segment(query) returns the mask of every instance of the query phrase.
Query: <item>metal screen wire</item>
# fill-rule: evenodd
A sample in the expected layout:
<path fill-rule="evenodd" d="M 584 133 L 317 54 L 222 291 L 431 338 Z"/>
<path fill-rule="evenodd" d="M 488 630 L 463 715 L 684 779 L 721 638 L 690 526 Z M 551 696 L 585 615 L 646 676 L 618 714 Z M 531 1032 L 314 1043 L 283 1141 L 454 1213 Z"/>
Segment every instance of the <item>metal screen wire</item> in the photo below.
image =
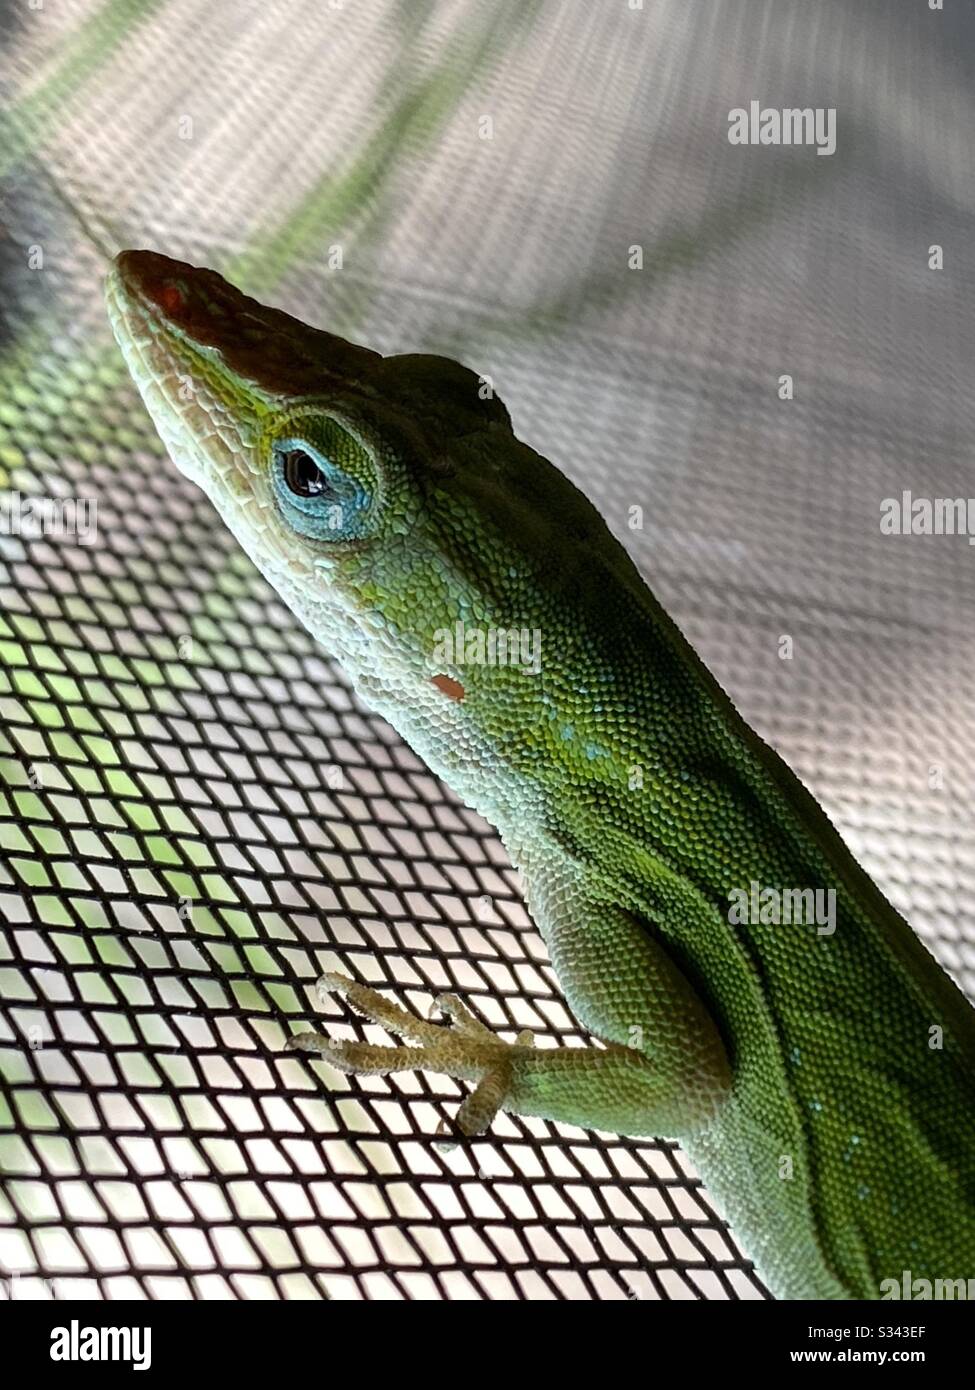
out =
<path fill-rule="evenodd" d="M 438 1132 L 463 1090 L 425 1073 L 359 1081 L 282 1050 L 288 1035 L 322 1015 L 314 981 L 336 967 L 423 1011 L 447 988 L 505 1034 L 532 1027 L 542 1044 L 585 1041 L 565 1006 L 496 834 L 440 784 L 380 719 L 358 707 L 337 671 L 238 550 L 206 499 L 169 464 L 112 344 L 100 295 L 104 264 L 65 199 L 109 247 L 146 246 L 226 272 L 251 293 L 381 351 L 444 351 L 491 375 L 521 435 L 583 486 L 737 705 L 819 797 L 861 861 L 963 987 L 975 987 L 975 550 L 963 536 L 883 536 L 882 498 L 968 495 L 975 433 L 971 18 L 917 3 L 618 0 L 459 4 L 244 0 L 65 0 L 3 7 L 0 487 L 25 497 L 96 499 L 97 539 L 0 533 L 0 1291 L 11 1297 L 449 1299 L 758 1298 L 766 1295 L 677 1146 L 501 1116 L 487 1139 L 448 1147 Z M 731 146 L 727 113 L 755 98 L 770 106 L 837 108 L 837 151 Z M 334 1035 L 389 1040 L 334 1001 L 321 1021 Z M 930 245 L 944 246 L 944 270 L 929 270 Z"/>

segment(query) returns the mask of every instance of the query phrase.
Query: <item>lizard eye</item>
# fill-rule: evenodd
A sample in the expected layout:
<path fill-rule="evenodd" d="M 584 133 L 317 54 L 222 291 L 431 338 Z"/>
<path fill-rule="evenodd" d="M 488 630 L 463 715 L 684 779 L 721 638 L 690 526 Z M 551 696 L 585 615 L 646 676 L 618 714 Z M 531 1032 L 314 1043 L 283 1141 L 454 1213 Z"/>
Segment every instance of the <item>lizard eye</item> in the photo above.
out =
<path fill-rule="evenodd" d="M 284 481 L 292 493 L 299 497 L 308 498 L 335 494 L 327 478 L 313 456 L 303 449 L 295 448 L 279 452 Z"/>
<path fill-rule="evenodd" d="M 271 478 L 280 513 L 293 530 L 318 542 L 363 540 L 375 530 L 377 506 L 377 472 L 375 462 L 361 442 L 328 416 L 302 420 L 300 432 L 292 427 L 271 443 Z"/>

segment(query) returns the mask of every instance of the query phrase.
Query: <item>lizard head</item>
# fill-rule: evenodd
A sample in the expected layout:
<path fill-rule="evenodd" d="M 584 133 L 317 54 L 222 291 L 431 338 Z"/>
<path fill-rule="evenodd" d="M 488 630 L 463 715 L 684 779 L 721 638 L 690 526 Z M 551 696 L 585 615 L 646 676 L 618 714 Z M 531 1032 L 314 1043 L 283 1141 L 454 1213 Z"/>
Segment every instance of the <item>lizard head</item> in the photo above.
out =
<path fill-rule="evenodd" d="M 386 357 L 321 330 L 246 296 L 213 270 L 194 267 L 150 251 L 129 250 L 115 258 L 105 291 L 112 327 L 128 367 L 171 458 L 186 476 L 201 486 L 254 561 L 318 638 L 328 644 L 377 617 L 377 594 L 396 557 L 415 572 L 444 559 L 429 533 L 431 487 L 454 471 L 450 448 L 464 437 L 496 429 L 511 437 L 505 406 L 483 391 L 481 378 L 449 359 L 420 355 Z"/>
<path fill-rule="evenodd" d="M 614 599 L 613 571 L 633 593 L 641 585 L 590 503 L 557 469 L 514 436 L 507 410 L 484 379 L 451 359 L 426 355 L 382 356 L 256 302 L 211 270 L 196 268 L 149 251 L 125 251 L 116 258 L 106 284 L 109 314 L 121 351 L 168 452 L 184 474 L 203 488 L 240 544 L 306 627 L 340 661 L 362 696 L 425 747 L 424 727 L 437 723 L 459 747 L 459 720 L 474 728 L 480 693 L 528 726 L 539 721 L 539 684 L 515 664 L 469 662 L 459 675 L 438 647 L 438 634 L 457 628 L 542 633 L 565 654 L 577 643 L 601 643 L 623 605 Z M 560 586 L 600 601 L 604 608 L 585 624 L 576 599 L 574 626 L 558 633 Z M 438 714 L 445 698 L 468 702 L 445 720 Z M 555 718 L 547 696 L 543 716 Z"/>

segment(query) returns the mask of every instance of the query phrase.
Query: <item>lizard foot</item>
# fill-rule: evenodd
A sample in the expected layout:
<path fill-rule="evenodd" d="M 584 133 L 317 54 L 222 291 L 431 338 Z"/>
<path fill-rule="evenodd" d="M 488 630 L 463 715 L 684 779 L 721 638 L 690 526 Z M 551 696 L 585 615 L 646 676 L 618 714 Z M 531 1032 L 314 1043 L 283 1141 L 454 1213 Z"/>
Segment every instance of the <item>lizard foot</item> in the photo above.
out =
<path fill-rule="evenodd" d="M 386 1075 L 399 1071 L 421 1069 L 476 1083 L 474 1091 L 461 1103 L 456 1125 L 468 1138 L 485 1133 L 511 1093 L 519 1065 L 534 1049 L 532 1033 L 525 1029 L 512 1045 L 501 1040 L 469 1012 L 454 994 L 442 994 L 435 1003 L 449 1018 L 453 1026 L 435 1024 L 392 1003 L 377 992 L 336 973 L 328 973 L 318 981 L 319 994 L 324 1000 L 329 993 L 343 994 L 358 1013 L 414 1044 L 409 1046 L 385 1046 L 335 1039 L 319 1032 L 302 1032 L 288 1039 L 288 1049 L 318 1054 L 343 1073 L 363 1075 Z"/>

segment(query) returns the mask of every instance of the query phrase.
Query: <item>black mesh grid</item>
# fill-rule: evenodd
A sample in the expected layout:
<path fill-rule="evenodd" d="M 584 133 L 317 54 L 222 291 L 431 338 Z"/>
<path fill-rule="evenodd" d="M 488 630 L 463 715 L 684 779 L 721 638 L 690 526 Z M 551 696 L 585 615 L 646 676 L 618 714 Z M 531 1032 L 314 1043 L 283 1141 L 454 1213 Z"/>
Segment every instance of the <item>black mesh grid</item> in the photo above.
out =
<path fill-rule="evenodd" d="M 56 599 L 15 562 L 4 590 L 5 639 L 33 656 L 19 666 L 8 649 L 3 682 L 4 1013 L 9 1042 L 4 1087 L 16 1141 L 4 1147 L 10 1222 L 23 1233 L 10 1250 L 12 1269 L 74 1270 L 116 1293 L 132 1282 L 111 1272 L 138 1267 L 144 1289 L 159 1294 L 170 1281 L 208 1296 L 214 1283 L 241 1293 L 323 1291 L 424 1296 L 598 1296 L 618 1284 L 623 1265 L 662 1296 L 679 1286 L 671 1264 L 681 1257 L 710 1271 L 714 1291 L 742 1288 L 741 1266 L 686 1180 L 671 1147 L 594 1139 L 568 1144 L 555 1127 L 502 1120 L 499 1142 L 442 1152 L 433 1141 L 452 1085 L 417 1076 L 394 1088 L 425 1101 L 390 1106 L 386 1087 L 330 1079 L 327 1103 L 313 1075 L 322 1068 L 281 1056 L 284 1017 L 302 1015 L 321 969 L 340 967 L 381 986 L 399 984 L 415 1004 L 442 988 L 457 989 L 499 1027 L 574 1035 L 492 832 L 449 798 L 378 720 L 358 713 L 308 640 L 219 533 L 204 500 L 152 465 L 127 471 L 131 492 L 125 518 L 101 515 L 96 567 L 74 570 L 58 546 L 31 545 L 30 565 L 61 573 Z M 94 472 L 100 508 L 118 479 Z M 44 706 L 57 711 L 65 727 L 48 728 Z M 178 594 L 159 587 L 180 575 Z M 250 631 L 268 635 L 252 650 Z"/>
<path fill-rule="evenodd" d="M 113 246 L 146 244 L 223 268 L 284 306 L 383 350 L 447 350 L 491 370 L 522 434 L 585 485 L 740 707 L 822 798 L 859 856 L 964 985 L 975 981 L 973 550 L 960 538 L 881 537 L 878 499 L 898 490 L 962 493 L 971 461 L 972 277 L 927 278 L 927 243 L 971 244 L 972 212 L 955 145 L 971 148 L 970 102 L 948 60 L 952 33 L 917 29 L 916 7 L 825 6 L 826 19 L 789 4 L 702 5 L 692 18 L 676 3 L 497 6 L 369 6 L 115 3 L 9 17 L 0 355 L 0 485 L 25 495 L 97 498 L 97 543 L 0 535 L 0 1266 L 16 1296 L 312 1298 L 757 1298 L 764 1292 L 676 1147 L 502 1117 L 488 1140 L 449 1147 L 438 1134 L 461 1088 L 424 1074 L 361 1082 L 281 1051 L 287 1035 L 319 1013 L 314 980 L 335 967 L 424 1010 L 441 989 L 455 990 L 493 1027 L 580 1042 L 495 833 L 439 784 L 381 720 L 359 709 L 329 662 L 241 555 L 204 498 L 167 464 L 110 341 L 100 302 L 101 263 L 63 197 Z M 799 150 L 736 166 L 724 137 L 726 114 L 757 82 L 769 103 L 834 99 L 851 135 L 830 162 Z M 382 1039 L 334 1003 L 329 1031 Z M 907 92 L 899 126 L 884 125 L 888 84 Z M 784 408 L 774 390 L 779 371 L 795 372 L 799 398 Z M 499 127 L 493 152 L 472 133 L 485 110 Z M 639 282 L 624 268 L 631 243 L 649 248 Z M 796 637 L 797 661 L 777 659 L 780 634 Z M 325 270 L 334 243 L 348 253 L 342 275 Z M 642 532 L 627 529 L 632 504 L 648 512 Z"/>

